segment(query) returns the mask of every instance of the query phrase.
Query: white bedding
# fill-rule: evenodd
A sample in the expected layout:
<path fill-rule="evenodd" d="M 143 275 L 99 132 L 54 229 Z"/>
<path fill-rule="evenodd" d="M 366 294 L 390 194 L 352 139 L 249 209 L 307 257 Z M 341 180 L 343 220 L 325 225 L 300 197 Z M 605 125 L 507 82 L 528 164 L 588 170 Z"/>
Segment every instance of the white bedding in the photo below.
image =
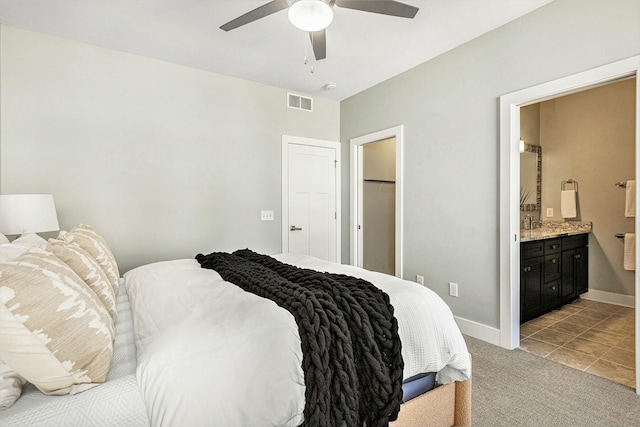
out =
<path fill-rule="evenodd" d="M 137 380 L 153 426 L 298 426 L 303 420 L 305 385 L 301 366 L 302 354 L 296 323 L 292 315 L 269 300 L 258 297 L 222 280 L 215 271 L 201 268 L 196 260 L 188 259 L 149 264 L 127 272 L 125 277 L 133 314 L 138 357 Z M 436 294 L 424 287 L 397 278 L 352 267 L 330 263 L 306 256 L 285 254 L 275 257 L 283 262 L 316 270 L 347 274 L 369 280 L 389 294 L 399 326 L 399 333 L 402 340 L 405 378 L 424 372 L 438 372 L 437 381 L 443 383 L 468 379 L 470 375 L 470 360 L 464 340 L 448 307 Z"/>
<path fill-rule="evenodd" d="M 100 385 L 78 394 L 62 396 L 45 395 L 30 384 L 24 387 L 21 397 L 9 408 L 0 412 L 0 427 L 12 427 L 84 427 L 88 426 L 105 427 L 118 427 L 122 426 L 139 427 L 150 425 L 146 410 L 139 392 L 135 375 L 136 363 L 136 352 L 133 340 L 133 322 L 127 293 L 121 285 L 116 301 L 118 314 L 115 327 L 114 355 L 106 383 Z"/>

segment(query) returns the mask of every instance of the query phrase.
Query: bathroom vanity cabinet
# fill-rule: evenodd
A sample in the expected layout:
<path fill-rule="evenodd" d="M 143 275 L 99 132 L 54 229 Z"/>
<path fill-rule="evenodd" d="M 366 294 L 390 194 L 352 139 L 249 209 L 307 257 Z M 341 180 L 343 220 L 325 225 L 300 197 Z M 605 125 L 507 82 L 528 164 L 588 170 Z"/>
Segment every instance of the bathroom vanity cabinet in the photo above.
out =
<path fill-rule="evenodd" d="M 572 301 L 588 290 L 588 234 L 574 235 L 521 242 L 520 306 L 520 319 L 523 323 Z"/>

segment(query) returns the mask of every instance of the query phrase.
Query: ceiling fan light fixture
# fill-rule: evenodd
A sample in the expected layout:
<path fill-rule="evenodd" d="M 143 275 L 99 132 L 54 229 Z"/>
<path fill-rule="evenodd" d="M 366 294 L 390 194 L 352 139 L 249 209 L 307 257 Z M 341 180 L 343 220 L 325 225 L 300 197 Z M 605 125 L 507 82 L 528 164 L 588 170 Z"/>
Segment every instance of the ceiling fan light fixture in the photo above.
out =
<path fill-rule="evenodd" d="M 333 12 L 330 6 L 322 0 L 296 0 L 289 8 L 288 15 L 289 19 L 293 25 L 302 30 L 310 32 L 319 31 L 325 29 L 331 24 L 333 17 Z"/>

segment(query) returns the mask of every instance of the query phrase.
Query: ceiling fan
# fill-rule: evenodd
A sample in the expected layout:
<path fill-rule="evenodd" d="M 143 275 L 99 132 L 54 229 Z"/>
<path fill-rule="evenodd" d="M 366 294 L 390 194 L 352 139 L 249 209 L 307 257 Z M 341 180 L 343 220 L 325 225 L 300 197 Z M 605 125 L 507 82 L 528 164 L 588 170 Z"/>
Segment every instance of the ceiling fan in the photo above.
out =
<path fill-rule="evenodd" d="M 316 60 L 326 59 L 326 27 L 330 24 L 333 17 L 332 7 L 336 5 L 345 8 L 405 18 L 414 18 L 419 9 L 416 7 L 392 0 L 273 0 L 230 21 L 219 28 L 225 31 L 229 31 L 267 16 L 285 9 L 289 9 L 289 19 L 296 27 L 309 32 L 311 42 Z"/>

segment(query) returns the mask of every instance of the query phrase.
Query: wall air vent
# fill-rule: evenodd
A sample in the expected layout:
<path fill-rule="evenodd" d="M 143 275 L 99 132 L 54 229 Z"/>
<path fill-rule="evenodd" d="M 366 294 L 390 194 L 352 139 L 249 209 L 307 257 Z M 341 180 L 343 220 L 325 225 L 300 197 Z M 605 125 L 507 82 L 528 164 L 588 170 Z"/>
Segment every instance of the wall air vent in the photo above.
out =
<path fill-rule="evenodd" d="M 312 112 L 313 110 L 313 99 L 308 97 L 301 96 L 296 94 L 288 93 L 288 107 L 290 108 L 302 110 Z"/>

